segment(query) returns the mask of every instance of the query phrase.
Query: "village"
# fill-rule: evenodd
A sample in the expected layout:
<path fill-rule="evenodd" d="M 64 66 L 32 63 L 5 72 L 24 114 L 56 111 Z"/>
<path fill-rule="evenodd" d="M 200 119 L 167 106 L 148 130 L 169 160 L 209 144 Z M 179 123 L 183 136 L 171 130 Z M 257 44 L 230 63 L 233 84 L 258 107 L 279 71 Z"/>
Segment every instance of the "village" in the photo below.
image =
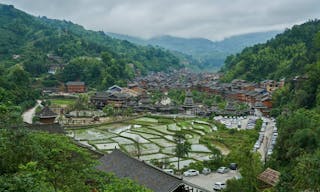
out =
<path fill-rule="evenodd" d="M 230 83 L 220 83 L 221 74 L 211 73 L 193 73 L 184 69 L 167 74 L 162 72 L 152 73 L 143 77 L 138 77 L 129 82 L 126 87 L 114 85 L 103 91 L 90 90 L 84 82 L 79 81 L 67 82 L 64 89 L 48 88 L 43 88 L 43 98 L 34 109 L 30 110 L 33 115 L 30 121 L 30 115 L 25 115 L 25 122 L 29 122 L 29 126 L 65 134 L 73 139 L 80 146 L 100 154 L 104 162 L 117 161 L 126 161 L 137 164 L 136 168 L 129 167 L 125 170 L 121 168 L 110 167 L 103 165 L 101 170 L 116 172 L 120 177 L 124 174 L 136 177 L 132 172 L 145 168 L 153 174 L 159 174 L 173 179 L 177 189 L 181 183 L 191 191 L 212 191 L 214 183 L 224 183 L 229 179 L 242 177 L 236 169 L 228 169 L 222 174 L 210 169 L 206 164 L 221 155 L 226 156 L 234 150 L 238 142 L 255 142 L 251 149 L 259 153 L 263 162 L 267 161 L 268 156 L 272 154 L 272 150 L 276 140 L 277 132 L 274 119 L 269 117 L 272 106 L 271 94 L 277 89 L 284 86 L 284 79 L 279 81 L 267 80 L 257 83 L 248 82 L 241 80 L 234 80 Z M 184 134 L 191 145 L 190 152 L 180 160 L 176 157 L 175 150 L 177 144 L 175 137 L 180 132 Z M 190 177 L 185 173 L 193 170 L 197 176 Z M 255 133 L 257 137 L 248 137 L 245 133 Z M 170 97 L 173 89 L 178 97 Z M 235 132 L 231 130 L 242 130 L 246 132 Z M 204 101 L 209 95 L 212 100 Z M 271 174 L 279 174 L 272 169 Z M 274 185 L 269 180 L 266 185 Z M 157 186 L 149 186 L 154 190 Z M 229 141 L 230 136 L 234 139 Z M 236 141 L 234 137 L 239 137 Z"/>
<path fill-rule="evenodd" d="M 234 80 L 230 83 L 219 83 L 220 74 L 200 73 L 192 73 L 187 70 L 172 71 L 169 75 L 162 72 L 152 73 L 144 77 L 138 77 L 127 83 L 127 87 L 121 87 L 116 85 L 109 87 L 106 91 L 95 92 L 90 97 L 90 103 L 94 105 L 97 109 L 101 109 L 107 105 L 111 105 L 118 109 L 131 108 L 134 112 L 169 113 L 167 114 L 182 113 L 190 115 L 209 116 L 212 114 L 217 115 L 237 116 L 253 114 L 257 113 L 257 115 L 269 116 L 270 110 L 272 106 L 271 94 L 277 89 L 283 87 L 285 80 L 283 79 L 278 82 L 273 80 L 267 80 L 257 83 L 247 82 L 243 80 Z M 197 103 L 193 101 L 192 95 L 192 91 L 200 92 L 204 94 L 221 96 L 226 102 L 225 108 L 220 108 L 214 103 L 210 106 L 203 103 Z M 68 94 L 77 93 L 85 93 L 87 90 L 85 82 L 67 82 L 65 90 Z M 185 98 L 183 103 L 172 102 L 172 98 L 167 97 L 170 90 L 179 90 L 185 92 Z M 154 101 L 153 97 L 155 92 L 160 92 L 161 96 L 158 101 Z M 247 105 L 243 110 L 236 107 L 235 103 L 243 103 Z M 48 90 L 44 88 L 44 92 Z"/>

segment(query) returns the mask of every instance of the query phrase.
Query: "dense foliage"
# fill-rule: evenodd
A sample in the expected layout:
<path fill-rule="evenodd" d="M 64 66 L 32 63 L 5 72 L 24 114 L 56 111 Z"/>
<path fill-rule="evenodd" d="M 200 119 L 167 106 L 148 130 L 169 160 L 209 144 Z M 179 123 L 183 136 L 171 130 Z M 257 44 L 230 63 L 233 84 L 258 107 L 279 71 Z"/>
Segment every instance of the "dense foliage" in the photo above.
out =
<path fill-rule="evenodd" d="M 240 54 L 229 56 L 226 60 L 223 71 L 226 72 L 225 76 L 225 80 L 229 81 L 233 79 L 238 78 L 254 81 L 258 81 L 266 79 L 276 79 L 292 77 L 306 73 L 319 57 L 319 44 L 315 40 L 320 38 L 320 20 L 313 20 L 315 21 L 310 21 L 304 24 L 295 26 L 291 29 L 286 30 L 284 33 L 278 35 L 273 39 L 264 44 L 259 44 L 249 48 L 244 49 Z"/>
<path fill-rule="evenodd" d="M 39 95 L 39 92 L 31 88 L 31 79 L 29 73 L 26 72 L 21 65 L 15 65 L 11 67 L 7 68 L 0 64 L 0 105 L 5 104 L 12 106 L 17 106 L 17 105 L 21 106 L 23 110 L 33 105 L 35 100 Z M 0 120 L 1 121 L 4 119 Z"/>
<path fill-rule="evenodd" d="M 90 85 L 95 85 L 96 82 L 103 81 L 109 85 L 122 79 L 127 79 L 132 77 L 136 73 L 145 73 L 148 71 L 166 71 L 175 68 L 181 67 L 179 59 L 169 52 L 161 49 L 148 46 L 139 46 L 126 41 L 114 39 L 106 35 L 102 32 L 97 32 L 86 30 L 81 26 L 72 23 L 67 21 L 54 20 L 43 17 L 34 17 L 14 8 L 13 6 L 4 5 L 0 5 L 0 61 L 6 68 L 14 65 L 20 63 L 27 72 L 32 76 L 38 76 L 47 72 L 51 64 L 65 64 L 70 62 L 73 66 L 69 66 L 64 69 L 69 70 L 80 66 L 78 74 L 80 74 L 81 78 L 74 74 L 67 78 L 64 76 L 57 78 L 60 80 L 88 80 Z M 53 61 L 49 59 L 49 55 L 60 58 L 60 61 Z M 102 74 L 109 76 L 107 79 L 101 79 Z M 62 70 L 62 73 L 66 75 L 69 71 Z M 106 63 L 106 54 L 110 62 Z M 96 77 L 96 73 L 101 73 Z"/>
<path fill-rule="evenodd" d="M 109 192 L 123 191 L 134 192 L 146 192 L 150 191 L 127 179 L 123 180 L 111 175 L 100 172 L 94 167 L 97 165 L 96 156 L 77 146 L 67 136 L 52 134 L 41 132 L 33 132 L 28 129 L 23 127 L 18 109 L 13 107 L 1 104 L 0 109 L 0 118 L 1 116 L 0 129 L 0 191 L 13 192 L 17 191 L 22 192 L 36 192 L 41 191 L 46 192 L 71 191 L 93 191 L 95 190 Z"/>
<path fill-rule="evenodd" d="M 272 96 L 273 102 L 272 116 L 277 117 L 277 125 L 279 134 L 274 151 L 266 166 L 273 168 L 281 172 L 281 178 L 279 183 L 276 187 L 275 191 L 320 191 L 320 185 L 319 158 L 320 144 L 319 140 L 320 134 L 320 82 L 319 78 L 320 70 L 320 20 L 314 20 L 285 31 L 285 32 L 269 42 L 246 49 L 239 55 L 228 57 L 225 68 L 226 73 L 225 80 L 230 80 L 234 78 L 241 78 L 249 80 L 258 81 L 265 79 L 278 79 L 284 77 L 286 78 L 286 83 L 284 87 L 274 92 Z"/>
<path fill-rule="evenodd" d="M 95 190 L 109 192 L 118 191 L 145 192 L 149 191 L 132 181 L 119 179 L 112 175 L 96 171 L 97 157 L 78 147 L 66 136 L 31 131 L 24 127 L 21 118 L 21 112 L 33 105 L 39 94 L 36 88 L 41 84 L 49 87 L 58 85 L 62 82 L 77 80 L 86 81 L 88 85 L 103 89 L 114 83 L 123 83 L 124 80 L 132 77 L 136 71 L 144 72 L 152 69 L 157 70 L 164 70 L 173 67 L 179 67 L 179 61 L 168 52 L 150 47 L 139 47 L 127 42 L 114 40 L 105 35 L 98 32 L 87 31 L 80 26 L 67 22 L 34 17 L 17 10 L 12 6 L 0 5 L 0 130 L 0 191 L 38 192 L 77 191 L 91 191 Z M 55 75 L 47 75 L 49 65 L 56 64 L 68 64 Z M 77 107 L 86 107 L 81 105 L 87 98 L 80 96 L 75 103 Z M 50 61 L 47 54 L 56 56 L 62 60 L 58 61 Z"/>

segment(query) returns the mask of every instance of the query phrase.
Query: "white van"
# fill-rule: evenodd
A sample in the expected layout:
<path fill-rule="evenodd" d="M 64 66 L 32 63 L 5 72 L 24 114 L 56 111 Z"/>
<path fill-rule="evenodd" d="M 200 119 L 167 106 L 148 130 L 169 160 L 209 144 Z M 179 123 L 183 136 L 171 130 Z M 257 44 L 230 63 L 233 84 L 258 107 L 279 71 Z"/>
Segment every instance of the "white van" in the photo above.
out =
<path fill-rule="evenodd" d="M 226 183 L 224 182 L 216 182 L 213 187 L 214 192 L 215 191 L 219 191 L 226 188 Z"/>

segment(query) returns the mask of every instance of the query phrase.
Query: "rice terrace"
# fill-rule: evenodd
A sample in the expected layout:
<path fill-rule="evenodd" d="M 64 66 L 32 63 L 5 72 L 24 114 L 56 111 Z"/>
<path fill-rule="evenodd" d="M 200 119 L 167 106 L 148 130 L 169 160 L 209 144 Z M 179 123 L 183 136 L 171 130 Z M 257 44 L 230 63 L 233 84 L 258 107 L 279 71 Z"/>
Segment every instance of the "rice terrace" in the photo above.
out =
<path fill-rule="evenodd" d="M 176 167 L 177 158 L 174 154 L 174 150 L 176 146 L 174 136 L 176 132 L 181 132 L 185 134 L 187 139 L 191 144 L 191 150 L 188 156 L 180 162 L 181 167 L 189 165 L 191 162 L 209 160 L 212 155 L 217 152 L 215 147 L 205 140 L 204 136 L 207 134 L 212 132 L 218 128 L 215 125 L 206 121 L 201 121 L 190 118 L 186 119 L 182 118 L 162 118 L 156 117 L 143 117 L 120 123 L 115 123 L 97 126 L 89 128 L 68 128 L 68 135 L 81 143 L 101 152 L 110 152 L 115 148 L 119 148 L 134 156 L 138 156 L 139 153 L 140 159 L 147 161 L 151 161 L 155 159 L 165 161 Z M 139 144 L 140 152 L 138 151 L 138 146 Z"/>

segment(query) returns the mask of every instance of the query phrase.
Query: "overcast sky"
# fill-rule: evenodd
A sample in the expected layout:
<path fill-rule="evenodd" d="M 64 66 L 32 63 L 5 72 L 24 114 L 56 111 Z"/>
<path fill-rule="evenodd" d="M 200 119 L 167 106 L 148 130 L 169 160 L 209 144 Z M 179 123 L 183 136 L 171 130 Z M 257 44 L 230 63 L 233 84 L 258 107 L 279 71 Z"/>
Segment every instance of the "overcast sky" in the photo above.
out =
<path fill-rule="evenodd" d="M 281 30 L 306 21 L 310 19 L 320 18 L 320 0 L 0 0 L 1 3 L 12 4 L 17 8 L 37 16 L 45 16 L 52 18 L 69 20 L 75 23 L 82 25 L 88 29 L 125 34 L 147 38 L 164 34 L 182 37 L 201 37 L 213 40 L 219 40 L 234 35 L 255 32 L 274 30 Z"/>

